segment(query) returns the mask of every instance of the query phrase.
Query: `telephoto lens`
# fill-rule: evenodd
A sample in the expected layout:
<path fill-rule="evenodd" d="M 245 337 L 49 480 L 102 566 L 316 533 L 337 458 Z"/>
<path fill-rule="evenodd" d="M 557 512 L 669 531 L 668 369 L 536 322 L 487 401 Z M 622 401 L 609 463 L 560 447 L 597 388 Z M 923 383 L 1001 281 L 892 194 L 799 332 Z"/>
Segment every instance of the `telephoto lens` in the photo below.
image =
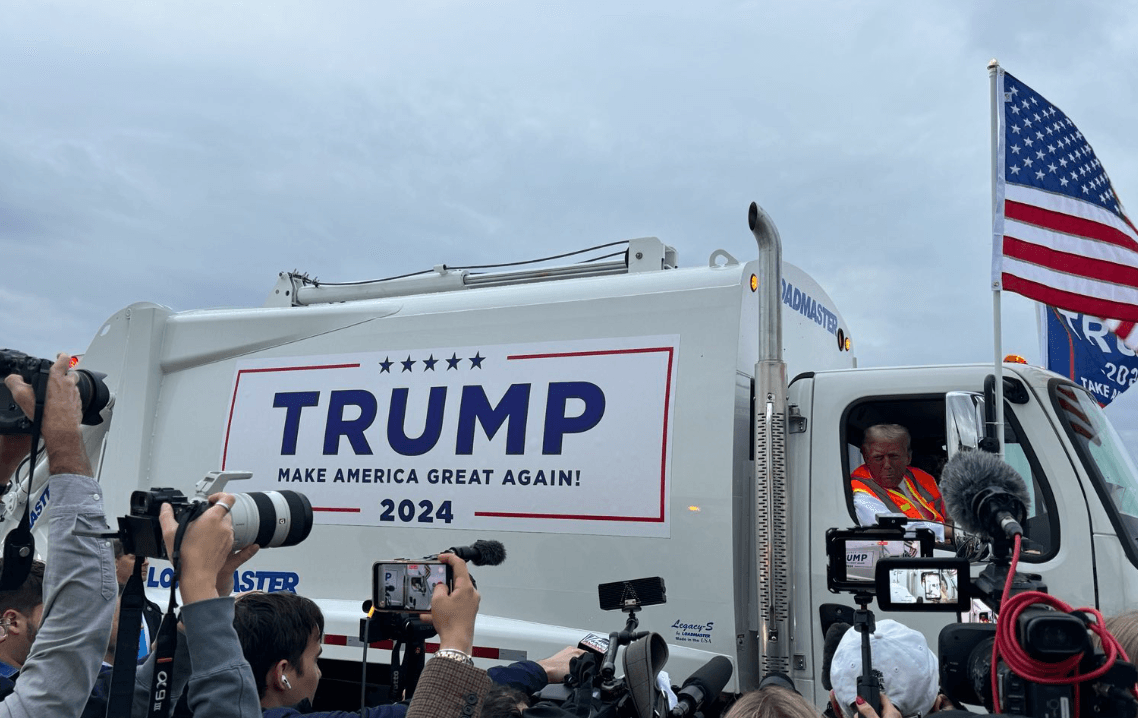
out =
<path fill-rule="evenodd" d="M 278 491 L 237 493 L 233 494 L 235 501 L 230 513 L 234 530 L 234 550 L 239 550 L 255 543 L 262 548 L 271 548 L 296 545 L 307 538 L 313 526 L 313 514 L 310 500 L 302 493 L 289 490 Z"/>

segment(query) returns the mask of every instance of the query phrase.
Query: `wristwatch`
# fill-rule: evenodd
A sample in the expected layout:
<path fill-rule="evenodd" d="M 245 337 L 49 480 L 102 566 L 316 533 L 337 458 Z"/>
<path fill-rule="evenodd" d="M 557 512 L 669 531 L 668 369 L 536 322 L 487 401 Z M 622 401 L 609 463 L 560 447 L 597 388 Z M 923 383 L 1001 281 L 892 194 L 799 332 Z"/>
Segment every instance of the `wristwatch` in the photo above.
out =
<path fill-rule="evenodd" d="M 472 657 L 460 650 L 447 648 L 441 648 L 435 651 L 435 657 L 439 657 L 458 662 L 470 666 L 474 665 Z"/>

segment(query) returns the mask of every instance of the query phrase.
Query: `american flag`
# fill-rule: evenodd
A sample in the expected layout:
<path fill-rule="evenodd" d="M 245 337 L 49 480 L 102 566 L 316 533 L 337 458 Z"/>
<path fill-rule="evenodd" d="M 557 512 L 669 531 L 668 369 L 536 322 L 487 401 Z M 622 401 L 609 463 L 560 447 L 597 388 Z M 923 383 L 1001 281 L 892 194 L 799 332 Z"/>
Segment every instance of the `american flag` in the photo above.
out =
<path fill-rule="evenodd" d="M 1132 348 L 1138 344 L 1138 231 L 1127 217 L 1106 172 L 1086 138 L 1062 111 L 1002 68 L 997 73 L 997 99 L 1002 100 L 1001 131 L 998 137 L 997 207 L 994 230 L 993 287 L 1012 291 L 1051 306 L 1099 317 Z"/>

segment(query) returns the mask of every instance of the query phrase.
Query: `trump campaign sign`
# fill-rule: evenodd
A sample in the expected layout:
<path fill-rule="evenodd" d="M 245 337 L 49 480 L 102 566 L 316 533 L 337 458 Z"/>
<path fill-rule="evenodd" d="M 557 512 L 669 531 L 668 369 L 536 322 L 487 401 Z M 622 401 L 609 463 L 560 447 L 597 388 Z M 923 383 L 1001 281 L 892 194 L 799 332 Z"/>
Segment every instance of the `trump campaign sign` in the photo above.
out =
<path fill-rule="evenodd" d="M 1133 350 L 1114 334 L 1103 320 L 1087 315 L 1040 305 L 1041 337 L 1043 363 L 1050 370 L 1068 377 L 1088 390 L 1103 407 L 1108 404 L 1138 381 L 1138 358 Z"/>
<path fill-rule="evenodd" d="M 678 336 L 651 336 L 578 342 L 394 349 L 373 352 L 239 361 L 236 367 L 221 457 L 222 469 L 253 471 L 253 478 L 242 486 L 260 490 L 295 489 L 309 496 L 317 523 L 372 526 L 554 532 L 657 537 L 669 536 L 668 498 Z"/>

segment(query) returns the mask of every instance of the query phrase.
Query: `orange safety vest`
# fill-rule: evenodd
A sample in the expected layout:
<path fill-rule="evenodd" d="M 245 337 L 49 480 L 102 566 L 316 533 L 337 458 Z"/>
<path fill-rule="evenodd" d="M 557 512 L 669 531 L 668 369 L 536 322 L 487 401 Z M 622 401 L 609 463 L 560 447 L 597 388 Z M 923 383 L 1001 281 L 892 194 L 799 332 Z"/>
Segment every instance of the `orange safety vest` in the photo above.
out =
<path fill-rule="evenodd" d="M 943 502 L 934 478 L 929 474 L 915 467 L 908 467 L 903 482 L 909 493 L 879 486 L 873 479 L 866 465 L 862 464 L 851 474 L 851 487 L 854 492 L 866 493 L 885 503 L 887 507 L 891 505 L 910 518 L 935 521 L 945 523 Z M 879 495 L 874 488 L 884 491 L 886 496 Z"/>

